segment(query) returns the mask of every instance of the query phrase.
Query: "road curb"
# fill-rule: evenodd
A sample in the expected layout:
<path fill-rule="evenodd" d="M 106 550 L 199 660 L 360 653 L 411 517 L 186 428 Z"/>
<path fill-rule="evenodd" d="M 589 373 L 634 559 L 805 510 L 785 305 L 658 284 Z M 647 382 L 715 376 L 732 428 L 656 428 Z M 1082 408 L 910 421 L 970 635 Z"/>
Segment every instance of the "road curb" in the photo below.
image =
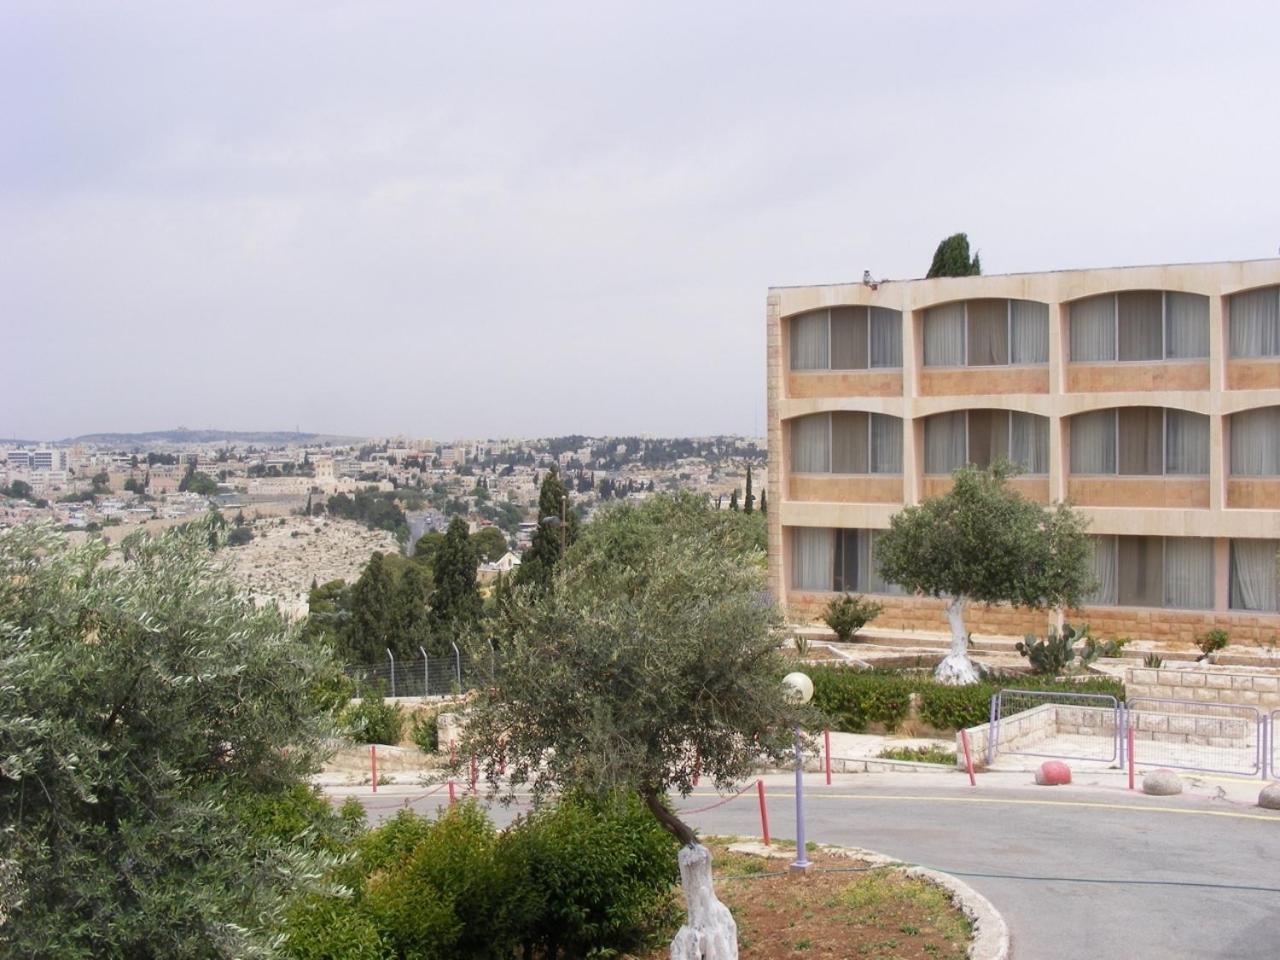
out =
<path fill-rule="evenodd" d="M 969 960 L 1009 960 L 1010 946 L 1008 927 L 1002 915 L 986 897 L 955 876 L 928 868 L 905 864 L 901 861 L 864 848 L 829 845 L 818 845 L 821 851 L 864 861 L 872 865 L 899 868 L 908 876 L 927 880 L 945 890 L 952 901 L 972 922 L 974 930 L 968 953 Z M 794 851 L 782 851 L 777 847 L 767 847 L 757 839 L 729 844 L 730 851 L 765 857 L 792 856 Z"/>

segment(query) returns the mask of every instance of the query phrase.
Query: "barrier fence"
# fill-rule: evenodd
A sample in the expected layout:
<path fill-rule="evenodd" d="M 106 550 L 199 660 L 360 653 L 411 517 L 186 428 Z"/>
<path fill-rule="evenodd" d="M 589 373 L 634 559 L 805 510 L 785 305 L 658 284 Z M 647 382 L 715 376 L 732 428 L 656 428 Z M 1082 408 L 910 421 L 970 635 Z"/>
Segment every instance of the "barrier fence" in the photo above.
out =
<path fill-rule="evenodd" d="M 1138 764 L 1252 776 L 1275 776 L 1280 764 L 1275 734 L 1280 709 L 1268 715 L 1253 706 L 1186 700 L 1134 697 L 1121 704 L 1112 696 L 1004 689 L 992 696 L 986 746 L 988 764 L 999 754 L 1094 761 L 1125 766 L 1128 744 L 1132 744 L 1132 760 Z"/>
<path fill-rule="evenodd" d="M 346 666 L 345 671 L 356 687 L 355 696 L 411 697 L 444 696 L 461 693 L 492 681 L 496 671 L 496 655 L 470 657 L 466 652 L 458 651 L 442 656 L 431 656 L 422 651 L 412 660 L 390 657 L 382 663 Z"/>

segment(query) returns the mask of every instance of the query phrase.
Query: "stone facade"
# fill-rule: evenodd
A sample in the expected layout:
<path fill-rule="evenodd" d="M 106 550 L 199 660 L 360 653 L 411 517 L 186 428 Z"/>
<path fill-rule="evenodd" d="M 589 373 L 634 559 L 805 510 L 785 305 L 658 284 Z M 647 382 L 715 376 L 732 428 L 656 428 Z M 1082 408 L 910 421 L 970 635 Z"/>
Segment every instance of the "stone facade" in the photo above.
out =
<path fill-rule="evenodd" d="M 1191 669 L 1173 669 L 1131 668 L 1126 675 L 1126 693 L 1129 698 L 1149 698 L 1159 700 L 1192 700 L 1201 702 L 1256 707 L 1265 712 L 1280 709 L 1280 671 L 1235 671 L 1217 668 Z"/>

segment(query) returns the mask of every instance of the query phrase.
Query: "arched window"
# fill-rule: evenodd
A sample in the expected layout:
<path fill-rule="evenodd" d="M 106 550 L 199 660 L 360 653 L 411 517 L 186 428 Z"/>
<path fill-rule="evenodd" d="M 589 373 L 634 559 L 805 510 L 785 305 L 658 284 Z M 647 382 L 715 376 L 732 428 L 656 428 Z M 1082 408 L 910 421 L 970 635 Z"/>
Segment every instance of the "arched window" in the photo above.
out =
<path fill-rule="evenodd" d="M 1036 475 L 1048 474 L 1049 460 L 1049 422 L 1047 418 L 1023 412 L 996 410 L 968 410 L 934 415 L 925 419 L 925 474 L 930 475 L 946 475 L 967 464 L 985 467 L 1001 457 L 1021 467 L 1025 473 Z"/>
<path fill-rule="evenodd" d="M 810 312 L 790 318 L 790 366 L 792 370 L 853 370 L 902 368 L 902 312 L 883 307 L 837 307 Z"/>
<path fill-rule="evenodd" d="M 882 414 L 855 412 L 834 412 L 809 415 L 798 418 L 792 422 L 792 472 L 800 473 L 871 474 L 901 474 L 903 426 L 900 418 Z"/>
<path fill-rule="evenodd" d="M 932 307 L 924 311 L 924 366 L 929 367 L 944 367 L 1045 364 L 1048 360 L 1048 305 L 1036 301 L 992 299 L 977 299 Z"/>
<path fill-rule="evenodd" d="M 1268 407 L 1236 413 L 1230 417 L 1230 471 L 1233 476 L 1280 476 L 1280 407 Z"/>
<path fill-rule="evenodd" d="M 1201 295 L 1159 290 L 1109 293 L 1076 301 L 1069 306 L 1070 359 L 1074 362 L 1145 361 L 1207 358 L 1209 351 L 1209 299 Z"/>
<path fill-rule="evenodd" d="M 1204 476 L 1209 473 L 1209 420 L 1207 416 L 1179 410 L 1154 407 L 1126 407 L 1100 410 L 1076 415 L 1070 418 L 1070 473 L 1077 475 L 1179 475 Z"/>
<path fill-rule="evenodd" d="M 1256 290 L 1243 292 L 1231 296 L 1228 301 L 1231 357 L 1242 358 L 1273 357 L 1280 356 L 1280 285 Z"/>

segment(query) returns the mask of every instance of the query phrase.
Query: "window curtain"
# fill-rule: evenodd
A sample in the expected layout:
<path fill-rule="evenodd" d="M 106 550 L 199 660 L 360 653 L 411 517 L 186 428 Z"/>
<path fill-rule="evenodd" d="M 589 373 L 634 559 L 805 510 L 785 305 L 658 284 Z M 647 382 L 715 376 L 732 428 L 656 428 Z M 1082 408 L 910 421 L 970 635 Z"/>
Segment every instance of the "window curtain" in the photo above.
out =
<path fill-rule="evenodd" d="M 967 365 L 974 366 L 1006 365 L 1009 361 L 1009 305 L 1007 300 L 977 299 L 966 303 L 967 321 Z"/>
<path fill-rule="evenodd" d="M 1080 362 L 1115 360 L 1115 295 L 1108 294 L 1080 300 L 1070 305 L 1069 316 L 1070 360 Z"/>
<path fill-rule="evenodd" d="M 1265 357 L 1280 356 L 1280 287 L 1272 287 L 1238 294 L 1229 297 L 1229 316 L 1231 351 L 1232 357 Z"/>
<path fill-rule="evenodd" d="M 1163 551 L 1163 537 L 1122 536 L 1118 538 L 1117 559 L 1118 605 L 1126 606 L 1162 607 L 1164 600 Z"/>
<path fill-rule="evenodd" d="M 1118 359 L 1124 361 L 1155 361 L 1163 359 L 1163 294 L 1159 291 L 1131 291 L 1120 293 L 1117 297 Z"/>
<path fill-rule="evenodd" d="M 830 312 L 830 353 L 831 369 L 850 370 L 868 368 L 868 345 L 867 312 L 865 307 L 833 308 Z"/>
<path fill-rule="evenodd" d="M 833 560 L 833 537 L 831 529 L 798 527 L 792 529 L 792 588 L 799 590 L 828 591 L 832 589 Z"/>
<path fill-rule="evenodd" d="M 902 368 L 902 315 L 900 311 L 877 307 L 871 307 L 869 313 L 870 335 L 870 366 L 874 368 Z"/>
<path fill-rule="evenodd" d="M 828 312 L 824 310 L 801 315 L 791 319 L 791 370 L 830 369 L 829 347 L 829 321 Z"/>
<path fill-rule="evenodd" d="M 903 470 L 902 464 L 903 444 L 903 421 L 899 418 L 887 415 L 871 414 L 870 419 L 871 440 L 870 445 L 870 462 L 871 472 L 875 474 L 901 474 Z"/>
<path fill-rule="evenodd" d="M 1118 473 L 1122 475 L 1161 475 L 1164 471 L 1163 441 L 1164 437 L 1164 412 L 1162 408 L 1152 407 L 1127 407 L 1118 409 L 1119 462 Z"/>
<path fill-rule="evenodd" d="M 1280 592 L 1277 588 L 1277 553 L 1280 548 L 1280 541 L 1269 540 L 1234 539 L 1230 543 L 1230 605 L 1232 609 L 1274 611 L 1280 608 Z"/>
<path fill-rule="evenodd" d="M 968 412 L 968 429 L 967 462 L 980 467 L 986 467 L 999 458 L 1009 458 L 1009 412 L 996 410 L 974 410 Z"/>
<path fill-rule="evenodd" d="M 1049 305 L 1035 301 L 1013 300 L 1010 306 L 1010 364 L 1042 364 L 1048 362 L 1049 346 Z"/>
<path fill-rule="evenodd" d="M 966 413 L 961 411 L 930 416 L 925 421 L 925 474 L 948 475 L 966 463 Z"/>
<path fill-rule="evenodd" d="M 792 434 L 792 470 L 797 473 L 827 473 L 831 470 L 830 425 L 829 414 L 822 413 L 800 417 L 793 421 Z"/>
<path fill-rule="evenodd" d="M 1214 605 L 1214 583 L 1213 540 L 1205 538 L 1171 537 L 1164 540 L 1165 591 L 1164 606 L 1172 608 L 1198 610 L 1212 609 Z"/>
<path fill-rule="evenodd" d="M 962 302 L 927 309 L 924 318 L 924 366 L 963 366 L 965 362 L 965 308 Z"/>
<path fill-rule="evenodd" d="M 1165 412 L 1166 422 L 1166 472 L 1171 475 L 1184 475 L 1205 476 L 1209 475 L 1209 447 L 1210 425 L 1208 416 L 1168 408 Z"/>
<path fill-rule="evenodd" d="M 1205 358 L 1209 357 L 1209 297 L 1200 295 L 1177 292 L 1165 292 L 1166 331 L 1165 346 L 1167 359 L 1182 359 Z"/>
<path fill-rule="evenodd" d="M 1108 409 L 1076 415 L 1069 419 L 1070 469 L 1071 474 L 1094 475 L 1116 474 L 1116 421 L 1114 409 Z"/>
<path fill-rule="evenodd" d="M 868 569 L 868 580 L 867 591 L 875 594 L 904 595 L 905 591 L 901 586 L 889 582 L 880 575 L 876 557 L 876 549 L 878 542 L 886 531 L 880 530 L 870 531 L 870 561 Z"/>
<path fill-rule="evenodd" d="M 868 415 L 864 413 L 848 412 L 835 412 L 831 415 L 831 472 L 841 474 L 865 474 L 869 472 L 868 455 Z"/>
<path fill-rule="evenodd" d="M 1089 605 L 1114 605 L 1117 599 L 1116 538 L 1111 536 L 1092 536 L 1093 548 L 1090 571 L 1097 585 L 1094 591 L 1084 601 Z"/>
<path fill-rule="evenodd" d="M 1028 474 L 1035 475 L 1044 475 L 1048 473 L 1049 459 L 1049 421 L 1046 417 L 1020 412 L 1013 412 L 1011 417 L 1010 434 L 1010 459 Z"/>
<path fill-rule="evenodd" d="M 1234 414 L 1230 418 L 1230 460 L 1231 474 L 1238 476 L 1280 476 L 1280 407 L 1268 407 Z"/>

